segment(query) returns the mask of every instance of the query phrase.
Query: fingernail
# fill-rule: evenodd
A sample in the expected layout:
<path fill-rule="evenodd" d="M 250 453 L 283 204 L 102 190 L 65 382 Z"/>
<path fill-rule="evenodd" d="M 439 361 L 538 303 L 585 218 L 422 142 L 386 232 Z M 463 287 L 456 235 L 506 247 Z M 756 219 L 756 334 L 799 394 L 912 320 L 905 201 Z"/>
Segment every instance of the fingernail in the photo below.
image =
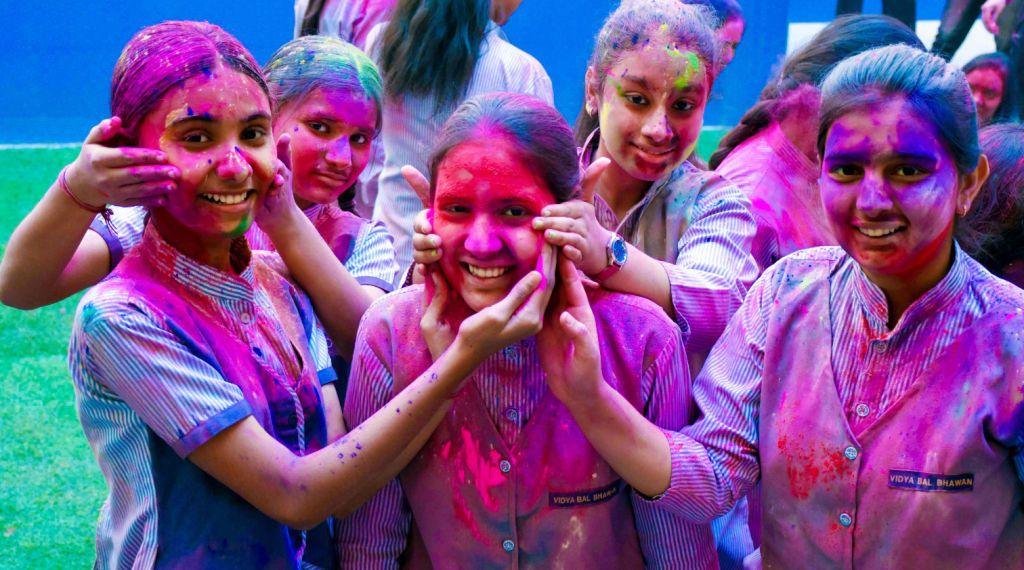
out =
<path fill-rule="evenodd" d="M 551 210 L 546 208 L 542 210 L 542 216 L 550 216 L 551 214 Z"/>
<path fill-rule="evenodd" d="M 432 236 L 428 238 L 429 244 L 433 247 L 437 248 L 440 244 L 440 240 L 439 237 L 433 236 Z"/>
<path fill-rule="evenodd" d="M 181 173 L 180 172 L 177 168 L 171 168 L 168 172 L 169 177 L 173 179 L 177 179 L 180 178 Z"/>
<path fill-rule="evenodd" d="M 535 230 L 536 229 L 541 229 L 543 225 L 543 224 L 542 220 L 538 218 L 534 218 L 532 224 Z M 545 215 L 547 215 L 546 212 Z"/>

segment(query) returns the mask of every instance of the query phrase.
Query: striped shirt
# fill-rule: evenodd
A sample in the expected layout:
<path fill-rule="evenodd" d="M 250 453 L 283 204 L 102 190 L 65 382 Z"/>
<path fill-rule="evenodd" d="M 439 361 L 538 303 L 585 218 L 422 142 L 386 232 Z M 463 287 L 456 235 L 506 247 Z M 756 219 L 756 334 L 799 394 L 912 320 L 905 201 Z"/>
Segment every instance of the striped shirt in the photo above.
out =
<path fill-rule="evenodd" d="M 605 298 L 594 312 L 600 330 L 602 319 L 645 319 L 667 325 L 659 355 L 644 354 L 644 346 L 616 350 L 602 349 L 604 367 L 622 383 L 633 382 L 628 377 L 641 371 L 641 362 L 653 361 L 642 372 L 639 391 L 646 397 L 641 412 L 654 424 L 672 433 L 691 421 L 692 399 L 689 394 L 689 376 L 682 357 L 684 352 L 681 336 L 662 312 L 647 300 L 613 293 Z M 473 372 L 468 381 L 474 383 L 488 415 L 504 441 L 511 445 L 518 439 L 548 390 L 537 350 L 536 337 L 531 337 L 507 347 L 490 356 Z M 339 552 L 343 568 L 397 568 L 399 557 L 405 548 L 412 523 L 412 515 L 400 482 L 396 479 L 387 485 L 372 499 L 348 518 L 338 521 Z M 382 344 L 367 339 L 367 334 L 380 334 L 381 327 L 373 324 L 382 319 L 395 320 L 392 314 L 421 307 L 422 286 L 411 286 L 376 301 L 367 313 L 356 344 L 353 373 L 345 406 L 345 417 L 349 425 L 358 425 L 393 398 L 393 376 L 388 366 L 371 346 Z M 645 500 L 633 493 L 632 498 L 635 522 L 646 564 L 653 568 L 705 568 L 714 564 L 713 538 L 708 526 L 690 524 L 658 507 L 658 502 Z M 418 340 L 406 349 L 415 351 L 422 342 Z M 608 315 L 620 312 L 628 317 Z M 630 364 L 617 360 L 627 358 Z"/>
<path fill-rule="evenodd" d="M 398 278 L 398 267 L 394 259 L 393 241 L 383 224 L 363 220 L 350 251 L 344 259 L 340 259 L 346 269 L 360 284 L 378 287 L 386 292 L 390 292 Z M 112 270 L 124 256 L 140 243 L 148 214 L 143 207 L 111 207 L 113 212 L 109 224 L 97 217 L 90 229 L 103 238 L 110 252 Z M 337 215 L 342 211 L 332 204 L 316 204 L 303 211 L 318 229 L 323 225 L 322 221 Z M 265 234 L 255 224 L 247 234 L 252 250 L 273 251 L 273 245 Z"/>
<path fill-rule="evenodd" d="M 884 293 L 866 277 L 856 262 L 837 247 L 814 248 L 794 253 L 771 267 L 757 282 L 715 349 L 694 386 L 694 395 L 704 418 L 669 439 L 673 452 L 672 481 L 664 502 L 691 520 L 703 520 L 727 508 L 738 497 L 746 493 L 759 476 L 758 422 L 773 421 L 762 417 L 759 407 L 764 356 L 777 293 L 789 278 L 789 271 L 806 259 L 828 258 L 836 260 L 835 268 L 824 285 L 829 288 L 829 314 L 819 317 L 830 320 L 833 336 L 829 353 L 837 391 L 854 436 L 885 414 L 947 347 L 995 304 L 1004 301 L 1005 285 L 956 247 L 953 264 L 947 275 L 909 307 L 892 330 L 887 330 L 888 311 Z M 1013 453 L 1019 477 L 1024 481 L 1024 434 Z M 805 347 L 809 358 L 815 357 L 816 347 Z M 941 378 L 928 380 L 941 387 Z"/>
<path fill-rule="evenodd" d="M 751 252 L 762 271 L 786 255 L 805 248 L 836 244 L 822 204 L 818 186 L 820 167 L 792 144 L 778 125 L 774 123 L 736 147 L 720 164 L 716 172 L 736 185 L 750 199 L 752 212 L 757 225 Z"/>
<path fill-rule="evenodd" d="M 164 520 L 216 520 L 224 512 L 204 512 L 203 507 L 241 501 L 224 487 L 214 484 L 185 458 L 223 430 L 254 414 L 281 443 L 299 454 L 327 443 L 318 389 L 300 383 L 302 365 L 284 327 L 265 286 L 256 277 L 254 266 L 262 262 L 257 256 L 236 276 L 189 259 L 162 240 L 153 227 L 146 229 L 136 255 L 145 255 L 148 270 L 171 280 L 198 303 L 180 298 L 173 302 L 190 303 L 190 314 L 229 336 L 241 339 L 252 351 L 246 352 L 269 377 L 289 380 L 281 386 L 257 388 L 236 384 L 226 378 L 235 364 L 215 359 L 216 350 L 199 342 L 169 315 L 166 301 L 136 292 L 139 279 L 119 271 L 87 292 L 79 306 L 70 342 L 69 367 L 74 382 L 79 418 L 109 487 L 109 494 L 100 512 L 97 533 L 97 567 L 152 567 L 159 559 L 173 563 L 175 548 L 188 548 L 192 530 L 160 522 Z M 309 302 L 299 291 L 286 287 L 305 334 L 313 369 L 322 384 L 335 381 L 325 338 Z M 267 527 L 265 519 L 234 520 L 238 532 Z M 195 551 L 188 560 L 198 565 L 211 552 Z M 229 528 L 223 530 L 226 543 L 238 539 Z M 264 554 L 287 557 L 296 553 L 267 550 Z M 191 497 L 186 505 L 168 497 Z M 246 541 L 234 543 L 242 549 Z"/>
<path fill-rule="evenodd" d="M 404 271 L 412 264 L 412 224 L 416 213 L 424 208 L 422 201 L 405 181 L 399 170 L 405 165 L 411 165 L 429 177 L 427 161 L 432 146 L 436 141 L 442 126 L 455 106 L 442 113 L 435 111 L 436 98 L 406 95 L 397 100 L 390 99 L 384 103 L 383 128 L 375 147 L 382 148 L 384 157 L 383 168 L 377 181 L 370 182 L 365 186 L 376 190 L 376 198 L 360 198 L 374 204 L 373 219 L 384 222 L 395 241 L 395 252 L 399 267 Z M 491 92 L 512 92 L 533 95 L 553 106 L 553 94 L 551 81 L 541 64 L 533 57 L 513 46 L 504 38 L 500 28 L 491 21 L 479 49 L 480 55 L 465 94 L 465 99 Z M 376 57 L 382 25 L 373 30 L 367 44 L 367 52 Z"/>
<path fill-rule="evenodd" d="M 318 24 L 317 34 L 339 38 L 353 44 L 361 49 L 365 49 L 368 33 L 378 24 L 387 21 L 398 0 L 324 0 Z M 310 0 L 296 0 L 294 5 L 295 17 L 294 37 L 300 37 L 302 25 Z"/>

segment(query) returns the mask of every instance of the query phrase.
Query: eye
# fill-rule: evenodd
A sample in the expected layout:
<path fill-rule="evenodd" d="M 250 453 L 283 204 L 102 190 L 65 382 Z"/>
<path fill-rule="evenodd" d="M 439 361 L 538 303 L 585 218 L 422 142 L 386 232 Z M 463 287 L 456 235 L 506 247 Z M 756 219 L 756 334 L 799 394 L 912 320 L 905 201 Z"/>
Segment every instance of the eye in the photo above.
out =
<path fill-rule="evenodd" d="M 622 96 L 631 104 L 639 106 L 646 105 L 648 102 L 646 98 L 642 95 L 635 93 L 627 93 Z"/>
<path fill-rule="evenodd" d="M 325 123 L 320 121 L 308 121 L 306 124 L 309 129 L 317 133 L 327 134 L 330 130 L 329 126 Z"/>
<path fill-rule="evenodd" d="M 859 166 L 851 165 L 837 165 L 832 167 L 828 172 L 829 176 L 834 180 L 841 182 L 848 182 L 860 177 L 863 171 Z"/>
<path fill-rule="evenodd" d="M 244 129 L 241 134 L 241 139 L 245 141 L 261 141 L 267 137 L 268 132 L 265 128 L 258 126 L 251 126 Z"/>
<path fill-rule="evenodd" d="M 899 165 L 892 169 L 892 175 L 896 177 L 916 181 L 924 178 L 930 173 L 926 170 L 915 165 Z"/>
<path fill-rule="evenodd" d="M 469 213 L 470 209 L 467 206 L 459 204 L 448 204 L 450 205 L 443 206 L 442 209 L 445 213 L 452 215 L 456 215 Z"/>
<path fill-rule="evenodd" d="M 351 139 L 353 143 L 360 145 L 367 144 L 370 140 L 370 138 L 364 134 L 360 133 L 356 133 L 358 134 L 353 135 Z"/>
<path fill-rule="evenodd" d="M 527 208 L 520 206 L 511 206 L 504 208 L 501 212 L 501 216 L 517 217 L 517 218 L 521 217 L 530 216 L 531 212 Z"/>
<path fill-rule="evenodd" d="M 183 141 L 190 144 L 201 144 L 210 142 L 212 139 L 209 134 L 204 131 L 193 131 L 185 134 L 182 138 Z"/>
<path fill-rule="evenodd" d="M 692 110 L 696 108 L 696 105 L 689 101 L 684 100 L 680 100 L 673 104 L 673 109 L 680 111 L 687 112 Z"/>

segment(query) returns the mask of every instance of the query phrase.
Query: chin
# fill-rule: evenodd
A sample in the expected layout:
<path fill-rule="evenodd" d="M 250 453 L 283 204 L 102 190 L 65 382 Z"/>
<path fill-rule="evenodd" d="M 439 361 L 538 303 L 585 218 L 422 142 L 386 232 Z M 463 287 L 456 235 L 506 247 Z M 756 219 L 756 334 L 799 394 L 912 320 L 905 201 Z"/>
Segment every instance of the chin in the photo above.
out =
<path fill-rule="evenodd" d="M 491 291 L 484 292 L 482 291 L 463 291 L 460 294 L 467 307 L 474 312 L 479 312 L 497 303 L 502 300 L 507 292 Z"/>

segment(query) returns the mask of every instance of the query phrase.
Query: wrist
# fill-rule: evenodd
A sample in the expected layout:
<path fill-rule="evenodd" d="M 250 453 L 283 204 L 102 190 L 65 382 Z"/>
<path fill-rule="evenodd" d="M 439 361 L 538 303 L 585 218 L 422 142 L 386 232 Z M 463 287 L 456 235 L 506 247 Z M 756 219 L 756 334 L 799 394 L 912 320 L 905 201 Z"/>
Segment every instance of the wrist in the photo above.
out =
<path fill-rule="evenodd" d="M 604 415 L 601 411 L 609 400 L 608 390 L 613 390 L 604 379 L 602 373 L 598 371 L 596 380 L 583 389 L 574 389 L 569 396 L 563 403 L 580 425 L 591 423 Z"/>
<path fill-rule="evenodd" d="M 260 229 L 266 233 L 279 251 L 294 241 L 294 237 L 301 232 L 301 226 L 304 220 L 308 221 L 300 208 L 294 203 L 285 205 L 271 216 L 259 220 Z"/>
<path fill-rule="evenodd" d="M 82 183 L 74 162 L 64 168 L 58 176 L 58 183 L 66 196 L 82 209 L 95 213 L 102 213 L 107 205 L 106 196 L 93 189 L 91 185 Z"/>

